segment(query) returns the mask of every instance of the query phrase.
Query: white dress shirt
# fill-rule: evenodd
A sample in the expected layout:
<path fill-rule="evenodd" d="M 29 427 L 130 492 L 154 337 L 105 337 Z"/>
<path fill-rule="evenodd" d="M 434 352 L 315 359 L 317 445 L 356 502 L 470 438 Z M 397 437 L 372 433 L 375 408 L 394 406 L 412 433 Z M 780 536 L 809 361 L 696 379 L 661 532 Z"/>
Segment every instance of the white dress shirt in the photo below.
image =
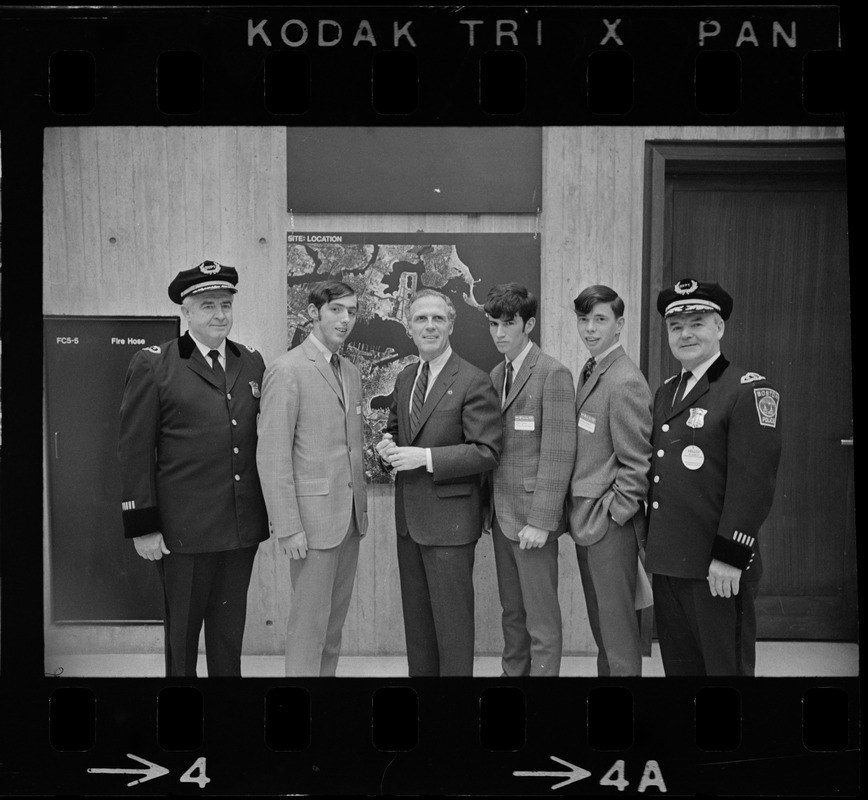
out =
<path fill-rule="evenodd" d="M 426 400 L 436 379 L 439 375 L 452 353 L 452 349 L 450 344 L 443 353 L 428 362 L 429 366 L 429 373 L 425 396 Z M 420 359 L 415 380 L 411 389 L 409 411 L 412 415 L 412 400 L 416 385 L 421 373 L 423 361 Z M 426 454 L 426 468 L 429 473 L 433 473 L 433 465 L 430 448 L 425 448 Z"/>
<path fill-rule="evenodd" d="M 225 354 L 226 344 L 226 340 L 224 339 L 219 346 L 215 348 L 204 344 L 194 337 L 191 331 L 190 335 L 199 350 L 205 359 L 208 365 L 212 367 L 212 362 L 210 356 L 208 355 L 211 350 L 217 350 L 219 355 L 218 359 L 225 372 L 226 370 L 226 359 Z"/>

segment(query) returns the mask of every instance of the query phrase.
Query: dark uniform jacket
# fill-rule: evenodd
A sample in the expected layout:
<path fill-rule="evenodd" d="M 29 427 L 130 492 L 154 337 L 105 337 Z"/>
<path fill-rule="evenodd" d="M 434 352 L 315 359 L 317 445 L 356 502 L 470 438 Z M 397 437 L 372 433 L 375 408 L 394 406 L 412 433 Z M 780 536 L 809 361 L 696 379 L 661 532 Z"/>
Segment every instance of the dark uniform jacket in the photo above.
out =
<path fill-rule="evenodd" d="M 255 545 L 268 537 L 268 519 L 256 466 L 256 428 L 264 361 L 258 351 L 226 340 L 226 395 L 219 386 L 214 371 L 187 332 L 178 339 L 137 352 L 129 365 L 120 413 L 119 454 L 123 493 L 123 522 L 127 539 L 160 531 L 170 551 L 184 553 L 217 552 Z"/>
<path fill-rule="evenodd" d="M 453 352 L 430 389 L 422 410 L 418 429 L 414 437 L 410 435 L 409 404 L 418 364 L 409 365 L 398 375 L 386 430 L 398 445 L 431 448 L 433 475 L 424 468 L 396 472 L 396 495 L 395 506 L 396 526 L 399 536 L 408 533 L 414 541 L 423 545 L 460 545 L 475 542 L 481 535 L 487 473 L 498 465 L 502 443 L 502 422 L 499 401 L 488 375 Z"/>
<path fill-rule="evenodd" d="M 706 579 L 712 558 L 743 569 L 742 580 L 759 580 L 762 568 L 757 537 L 772 505 L 781 446 L 779 395 L 762 376 L 732 367 L 722 353 L 686 397 L 672 405 L 678 376 L 668 379 L 655 393 L 646 567 L 649 572 L 683 578 Z"/>

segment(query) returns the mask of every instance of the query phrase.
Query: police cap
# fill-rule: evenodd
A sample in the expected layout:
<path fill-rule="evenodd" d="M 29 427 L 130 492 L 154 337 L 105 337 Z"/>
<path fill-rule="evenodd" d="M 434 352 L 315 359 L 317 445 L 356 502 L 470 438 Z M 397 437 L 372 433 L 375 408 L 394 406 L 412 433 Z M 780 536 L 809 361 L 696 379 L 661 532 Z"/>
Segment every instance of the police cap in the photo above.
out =
<path fill-rule="evenodd" d="M 230 266 L 225 266 L 211 260 L 206 260 L 197 266 L 190 269 L 179 272 L 168 287 L 168 293 L 171 300 L 180 305 L 184 298 L 190 295 L 212 290 L 225 290 L 235 293 L 238 277 L 236 269 Z"/>
<path fill-rule="evenodd" d="M 733 305 L 732 297 L 717 283 L 697 281 L 689 278 L 679 280 L 673 287 L 662 289 L 658 295 L 657 304 L 658 312 L 665 318 L 678 314 L 718 312 L 723 320 L 727 320 L 731 313 Z"/>

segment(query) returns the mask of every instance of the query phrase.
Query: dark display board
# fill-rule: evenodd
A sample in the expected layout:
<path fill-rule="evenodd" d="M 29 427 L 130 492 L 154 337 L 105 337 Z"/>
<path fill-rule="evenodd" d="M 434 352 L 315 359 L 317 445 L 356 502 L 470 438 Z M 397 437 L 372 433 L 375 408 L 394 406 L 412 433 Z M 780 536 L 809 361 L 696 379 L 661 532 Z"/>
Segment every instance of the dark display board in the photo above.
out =
<path fill-rule="evenodd" d="M 441 127 L 437 128 L 403 127 L 292 127 L 287 129 L 287 208 L 295 213 L 523 213 L 538 213 L 542 204 L 542 129 L 538 127 Z"/>
<path fill-rule="evenodd" d="M 162 593 L 155 568 L 137 555 L 132 543 L 124 538 L 121 514 L 121 488 L 117 455 L 118 415 L 128 363 L 137 350 L 175 338 L 179 333 L 179 318 L 140 318 L 55 316 L 44 319 L 47 422 L 47 452 L 50 530 L 51 615 L 53 621 L 161 621 L 163 617 Z"/>

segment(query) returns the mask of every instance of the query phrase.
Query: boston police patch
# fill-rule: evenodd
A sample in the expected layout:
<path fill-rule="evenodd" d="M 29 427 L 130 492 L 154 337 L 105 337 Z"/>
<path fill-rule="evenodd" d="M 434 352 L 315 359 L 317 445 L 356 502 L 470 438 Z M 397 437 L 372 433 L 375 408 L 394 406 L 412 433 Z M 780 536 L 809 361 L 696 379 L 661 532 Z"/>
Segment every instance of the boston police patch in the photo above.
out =
<path fill-rule="evenodd" d="M 773 389 L 767 388 L 754 388 L 755 402 L 761 426 L 776 427 L 778 413 L 779 399 L 779 393 Z"/>

